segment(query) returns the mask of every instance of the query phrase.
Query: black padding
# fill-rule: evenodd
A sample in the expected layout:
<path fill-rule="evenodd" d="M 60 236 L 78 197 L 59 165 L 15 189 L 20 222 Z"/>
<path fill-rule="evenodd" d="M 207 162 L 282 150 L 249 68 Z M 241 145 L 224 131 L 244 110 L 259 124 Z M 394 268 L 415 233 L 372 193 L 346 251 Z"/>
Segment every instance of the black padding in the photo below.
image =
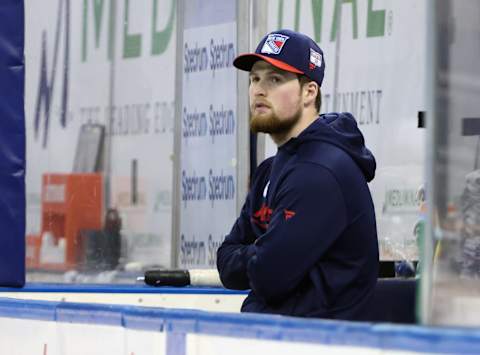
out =
<path fill-rule="evenodd" d="M 190 285 L 190 276 L 188 270 L 150 270 L 145 272 L 145 283 L 149 285 L 156 286 L 169 286 L 180 287 Z"/>
<path fill-rule="evenodd" d="M 462 136 L 473 136 L 480 135 L 480 118 L 463 118 L 462 121 Z"/>
<path fill-rule="evenodd" d="M 398 323 L 407 324 L 412 324 L 416 323 L 415 311 L 416 295 L 416 279 L 379 279 L 377 283 L 370 313 L 370 317 L 369 321 L 378 322 Z"/>
<path fill-rule="evenodd" d="M 426 128 L 425 113 L 425 111 L 419 111 L 418 114 L 418 128 Z"/>

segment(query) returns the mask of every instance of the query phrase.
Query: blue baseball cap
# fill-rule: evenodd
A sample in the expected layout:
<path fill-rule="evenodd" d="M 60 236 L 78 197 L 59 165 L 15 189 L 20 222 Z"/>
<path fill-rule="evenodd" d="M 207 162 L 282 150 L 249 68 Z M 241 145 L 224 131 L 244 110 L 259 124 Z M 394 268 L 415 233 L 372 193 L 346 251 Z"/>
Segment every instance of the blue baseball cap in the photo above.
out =
<path fill-rule="evenodd" d="M 290 30 L 282 29 L 268 34 L 261 40 L 254 53 L 241 54 L 233 60 L 233 64 L 236 68 L 249 72 L 256 61 L 263 60 L 280 69 L 291 72 L 304 75 L 321 86 L 324 76 L 325 64 L 323 52 L 317 44 L 309 37 L 301 33 Z"/>

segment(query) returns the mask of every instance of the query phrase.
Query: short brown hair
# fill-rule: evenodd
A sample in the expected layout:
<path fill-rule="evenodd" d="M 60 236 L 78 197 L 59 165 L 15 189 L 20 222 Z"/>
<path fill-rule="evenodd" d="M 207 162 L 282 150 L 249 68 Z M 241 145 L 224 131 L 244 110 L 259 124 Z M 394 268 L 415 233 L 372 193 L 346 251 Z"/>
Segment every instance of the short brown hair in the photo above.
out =
<path fill-rule="evenodd" d="M 301 86 L 302 87 L 306 84 L 312 81 L 314 81 L 304 75 L 300 74 L 297 75 Z M 320 86 L 317 95 L 315 99 L 315 106 L 318 112 L 320 112 L 321 104 L 321 95 Z"/>

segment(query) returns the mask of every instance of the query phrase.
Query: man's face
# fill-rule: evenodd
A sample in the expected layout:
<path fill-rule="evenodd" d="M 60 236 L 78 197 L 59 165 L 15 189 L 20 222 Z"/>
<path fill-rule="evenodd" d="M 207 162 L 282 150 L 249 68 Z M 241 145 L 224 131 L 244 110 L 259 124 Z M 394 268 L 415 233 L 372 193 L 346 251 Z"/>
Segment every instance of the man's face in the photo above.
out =
<path fill-rule="evenodd" d="M 299 120 L 303 111 L 300 83 L 296 74 L 279 69 L 264 61 L 260 60 L 253 65 L 250 74 L 249 99 L 250 99 L 250 127 L 253 132 L 260 132 L 272 134 L 281 134 L 286 133 L 292 129 Z"/>

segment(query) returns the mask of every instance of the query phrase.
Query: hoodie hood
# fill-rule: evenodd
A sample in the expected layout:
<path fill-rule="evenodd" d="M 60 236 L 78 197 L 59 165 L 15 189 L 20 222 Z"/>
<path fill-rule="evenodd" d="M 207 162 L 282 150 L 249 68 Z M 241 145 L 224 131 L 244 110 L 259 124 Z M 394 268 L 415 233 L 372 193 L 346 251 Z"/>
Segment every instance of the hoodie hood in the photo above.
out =
<path fill-rule="evenodd" d="M 358 128 L 357 123 L 351 113 L 329 113 L 323 114 L 301 133 L 297 138 L 293 139 L 295 146 L 311 140 L 327 142 L 340 148 L 346 152 L 355 162 L 360 168 L 369 183 L 375 176 L 376 162 L 374 157 L 370 150 L 366 148 L 363 135 Z M 289 146 L 291 142 L 287 142 L 286 146 Z"/>

